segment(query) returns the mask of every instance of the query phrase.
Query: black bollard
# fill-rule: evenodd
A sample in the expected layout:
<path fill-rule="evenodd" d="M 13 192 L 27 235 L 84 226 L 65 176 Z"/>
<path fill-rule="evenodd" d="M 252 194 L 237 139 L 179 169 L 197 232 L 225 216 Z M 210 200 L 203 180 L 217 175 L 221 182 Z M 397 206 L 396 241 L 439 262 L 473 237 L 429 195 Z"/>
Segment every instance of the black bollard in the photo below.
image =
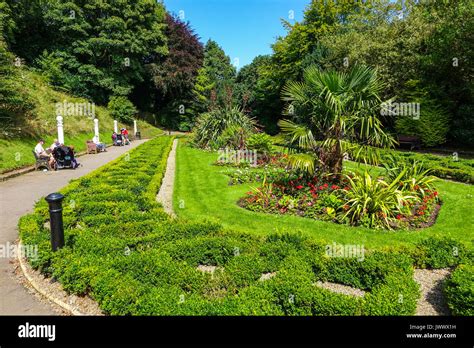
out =
<path fill-rule="evenodd" d="M 135 134 L 135 139 L 141 140 L 139 139 L 141 139 L 141 135 L 140 131 L 137 131 Z"/>
<path fill-rule="evenodd" d="M 49 205 L 50 220 L 51 236 L 51 240 L 52 250 L 56 251 L 64 246 L 64 232 L 62 212 L 62 202 L 64 198 L 63 194 L 57 193 L 53 193 L 48 195 L 45 199 Z"/>

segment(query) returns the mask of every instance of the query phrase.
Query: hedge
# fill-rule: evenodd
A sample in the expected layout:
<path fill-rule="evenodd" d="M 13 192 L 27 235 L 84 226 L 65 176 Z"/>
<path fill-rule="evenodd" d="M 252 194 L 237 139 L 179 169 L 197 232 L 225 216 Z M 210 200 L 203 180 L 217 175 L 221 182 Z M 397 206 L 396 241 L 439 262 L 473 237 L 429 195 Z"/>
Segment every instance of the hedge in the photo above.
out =
<path fill-rule="evenodd" d="M 193 223 L 171 220 L 154 198 L 161 183 L 171 145 L 172 137 L 159 137 L 138 147 L 127 155 L 78 180 L 74 181 L 61 192 L 66 196 L 64 213 L 66 246 L 53 254 L 50 248 L 49 232 L 45 227 L 48 218 L 48 210 L 44 200 L 37 203 L 34 213 L 22 217 L 19 224 L 20 236 L 24 244 L 38 244 L 39 258 L 30 260 L 33 267 L 61 282 L 65 290 L 74 294 L 91 296 L 105 313 L 112 315 L 414 315 L 419 294 L 418 286 L 413 279 L 413 263 L 419 262 L 428 265 L 456 264 L 458 260 L 436 252 L 453 246 L 448 242 L 426 242 L 417 254 L 393 251 L 368 251 L 363 259 L 330 257 L 326 252 L 326 244 L 296 234 L 275 234 L 267 236 L 258 236 L 226 230 L 218 224 L 206 221 Z M 366 290 L 363 298 L 338 293 L 316 286 L 317 281 L 338 283 Z M 214 272 L 202 272 L 198 266 L 206 266 Z M 268 280 L 261 280 L 262 274 L 274 274 Z"/>
<path fill-rule="evenodd" d="M 466 183 L 473 184 L 474 182 L 474 160 L 470 159 L 459 159 L 455 161 L 452 156 L 444 156 L 411 152 L 405 151 L 399 151 L 379 149 L 380 157 L 381 162 L 388 161 L 392 157 L 396 157 L 397 162 L 404 163 L 402 162 L 409 163 L 414 160 L 423 162 L 425 167 L 432 170 L 432 175 L 442 178 Z"/>
<path fill-rule="evenodd" d="M 474 316 L 474 265 L 470 264 L 464 264 L 459 266 L 458 266 L 445 283 L 444 291 L 448 305 L 453 315 L 470 316 Z"/>

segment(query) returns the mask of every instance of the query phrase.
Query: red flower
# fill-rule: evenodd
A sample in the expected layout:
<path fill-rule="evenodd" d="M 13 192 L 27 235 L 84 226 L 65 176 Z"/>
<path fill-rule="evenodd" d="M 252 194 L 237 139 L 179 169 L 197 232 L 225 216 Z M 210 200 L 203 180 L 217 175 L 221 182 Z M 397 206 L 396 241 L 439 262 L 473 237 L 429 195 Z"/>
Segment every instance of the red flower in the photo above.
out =
<path fill-rule="evenodd" d="M 332 190 L 336 190 L 339 189 L 339 186 L 335 185 L 332 185 L 331 188 Z"/>
<path fill-rule="evenodd" d="M 436 191 L 432 194 L 434 194 L 434 196 L 438 196 L 438 192 Z"/>
<path fill-rule="evenodd" d="M 296 185 L 296 189 L 301 189 L 304 187 L 302 185 L 298 185 L 297 187 Z"/>
<path fill-rule="evenodd" d="M 424 213 L 425 212 L 421 211 L 417 213 L 420 215 L 424 215 Z"/>
<path fill-rule="evenodd" d="M 343 207 L 344 210 L 348 210 L 349 209 L 349 205 L 345 204 Z"/>
<path fill-rule="evenodd" d="M 328 188 L 328 184 L 326 183 L 322 186 L 324 186 L 324 188 Z"/>
<path fill-rule="evenodd" d="M 319 186 L 319 190 L 323 190 L 325 188 L 323 186 Z"/>
<path fill-rule="evenodd" d="M 400 220 L 402 217 L 399 213 L 396 217 L 396 219 Z"/>
<path fill-rule="evenodd" d="M 350 189 L 350 188 L 346 186 L 345 188 L 344 186 L 344 190 L 349 191 Z"/>
<path fill-rule="evenodd" d="M 415 190 L 418 190 L 419 188 L 418 184 L 417 186 L 416 184 L 414 187 Z"/>

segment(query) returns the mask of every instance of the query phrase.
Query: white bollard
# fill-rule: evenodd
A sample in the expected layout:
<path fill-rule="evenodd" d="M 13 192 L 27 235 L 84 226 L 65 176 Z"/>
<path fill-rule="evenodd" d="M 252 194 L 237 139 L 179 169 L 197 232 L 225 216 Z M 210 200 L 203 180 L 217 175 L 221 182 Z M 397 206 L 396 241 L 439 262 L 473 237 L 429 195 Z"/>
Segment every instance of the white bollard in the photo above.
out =
<path fill-rule="evenodd" d="M 134 120 L 134 135 L 136 135 L 137 131 L 137 122 L 138 121 Z"/>
<path fill-rule="evenodd" d="M 61 116 L 57 116 L 56 120 L 57 120 L 58 139 L 58 140 L 60 144 L 64 144 L 64 138 L 63 121 L 63 117 Z"/>
<path fill-rule="evenodd" d="M 96 117 L 94 120 L 94 131 L 95 135 L 97 138 L 98 142 L 100 141 L 99 134 L 99 121 Z"/>
<path fill-rule="evenodd" d="M 118 133 L 118 124 L 117 120 L 114 120 L 114 132 L 117 133 Z"/>

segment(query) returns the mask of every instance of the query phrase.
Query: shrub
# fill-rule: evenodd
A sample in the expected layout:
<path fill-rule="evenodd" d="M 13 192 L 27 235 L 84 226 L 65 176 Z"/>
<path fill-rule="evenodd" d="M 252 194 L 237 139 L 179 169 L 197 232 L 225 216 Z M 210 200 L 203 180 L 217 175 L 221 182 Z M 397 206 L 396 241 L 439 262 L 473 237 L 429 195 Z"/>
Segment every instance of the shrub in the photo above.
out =
<path fill-rule="evenodd" d="M 429 95 L 428 91 L 422 88 L 417 87 L 417 81 L 410 81 L 409 83 L 412 90 L 405 95 L 405 100 L 414 103 L 420 103 L 420 110 L 419 118 L 416 119 L 412 116 L 397 116 L 395 123 L 395 128 L 399 134 L 420 136 L 423 145 L 428 146 L 435 146 L 446 142 L 446 136 L 449 130 L 449 113 L 433 99 Z"/>
<path fill-rule="evenodd" d="M 399 188 L 403 191 L 415 192 L 422 198 L 426 195 L 428 190 L 432 190 L 433 188 L 432 184 L 435 179 L 429 175 L 431 173 L 431 169 L 425 169 L 423 163 L 415 160 L 406 162 L 398 163 L 395 157 L 391 157 L 384 165 L 386 172 L 386 177 L 389 182 L 395 182 L 398 178 Z"/>
<path fill-rule="evenodd" d="M 445 284 L 444 290 L 449 308 L 454 315 L 467 316 L 474 316 L 474 266 L 471 264 L 465 264 L 457 267 L 455 271 L 451 275 Z"/>
<path fill-rule="evenodd" d="M 413 256 L 415 260 L 415 265 L 421 268 L 443 268 L 455 266 L 466 260 L 472 259 L 472 253 L 461 243 L 449 238 L 438 238 L 432 237 L 423 240 L 417 243 Z"/>
<path fill-rule="evenodd" d="M 347 191 L 345 204 L 349 207 L 342 218 L 349 218 L 352 224 L 358 224 L 373 228 L 383 226 L 391 228 L 390 221 L 399 213 L 406 213 L 407 211 L 403 205 L 411 198 L 415 198 L 404 193 L 398 189 L 398 183 L 407 170 L 403 170 L 390 184 L 380 179 L 373 179 L 367 171 L 360 175 L 355 175 L 352 179 L 350 176 L 346 176 L 349 182 L 350 190 Z"/>
<path fill-rule="evenodd" d="M 273 150 L 273 145 L 271 137 L 267 134 L 263 133 L 258 133 L 251 135 L 247 140 L 246 145 L 247 149 L 254 150 L 255 150 L 259 153 L 269 155 L 273 153 L 274 149 Z"/>
<path fill-rule="evenodd" d="M 199 116 L 196 121 L 196 125 L 193 131 L 193 141 L 196 146 L 203 148 L 216 148 L 220 146 L 227 146 L 227 144 L 223 143 L 223 138 L 219 139 L 225 131 L 229 132 L 229 127 L 237 127 L 247 134 L 251 133 L 255 127 L 255 121 L 247 116 L 238 107 L 226 107 L 224 108 L 217 108 L 210 111 Z"/>
<path fill-rule="evenodd" d="M 116 120 L 118 120 L 127 124 L 132 124 L 134 115 L 137 113 L 137 110 L 131 101 L 127 97 L 121 96 L 112 96 L 109 101 L 108 106 L 107 106 L 110 111 L 111 116 Z"/>

